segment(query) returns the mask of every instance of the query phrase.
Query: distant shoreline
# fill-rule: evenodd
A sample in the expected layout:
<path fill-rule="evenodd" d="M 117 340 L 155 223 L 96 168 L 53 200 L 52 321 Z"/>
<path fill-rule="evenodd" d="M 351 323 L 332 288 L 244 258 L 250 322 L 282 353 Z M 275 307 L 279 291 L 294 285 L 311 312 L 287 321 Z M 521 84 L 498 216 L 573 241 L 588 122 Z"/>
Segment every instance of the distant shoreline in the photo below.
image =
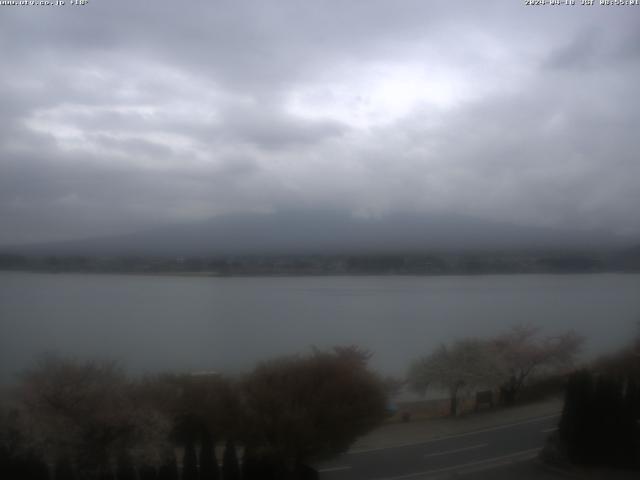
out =
<path fill-rule="evenodd" d="M 204 277 L 248 277 L 311 276 L 380 276 L 384 275 L 407 276 L 478 275 L 517 274 L 579 274 L 640 272 L 640 248 L 623 251 L 608 252 L 598 251 L 530 251 L 460 252 L 319 254 L 262 254 L 240 255 L 182 256 L 123 255 L 119 256 L 79 255 L 27 255 L 0 253 L 0 271 L 25 271 L 55 273 L 110 273 L 167 276 Z"/>
<path fill-rule="evenodd" d="M 485 272 L 409 273 L 372 272 L 368 273 L 326 273 L 322 272 L 314 273 L 252 273 L 222 274 L 218 272 L 197 272 L 189 271 L 179 272 L 165 271 L 151 272 L 129 271 L 107 271 L 47 270 L 0 269 L 0 273 L 14 273 L 60 275 L 119 275 L 149 277 L 174 277 L 197 278 L 289 278 L 334 277 L 338 278 L 359 277 L 461 277 L 504 276 L 537 275 L 555 275 L 559 276 L 572 275 L 578 275 L 582 276 L 615 274 L 624 275 L 639 275 L 640 271 L 621 270 L 585 271 L 553 271 Z"/>

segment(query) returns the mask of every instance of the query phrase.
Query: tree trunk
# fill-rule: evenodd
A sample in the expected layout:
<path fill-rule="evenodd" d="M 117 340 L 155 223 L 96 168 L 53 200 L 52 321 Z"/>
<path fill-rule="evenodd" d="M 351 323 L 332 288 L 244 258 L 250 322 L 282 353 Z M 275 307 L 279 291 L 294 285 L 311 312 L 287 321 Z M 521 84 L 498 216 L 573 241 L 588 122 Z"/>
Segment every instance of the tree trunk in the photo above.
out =
<path fill-rule="evenodd" d="M 234 442 L 230 440 L 227 440 L 224 451 L 223 456 L 222 476 L 224 480 L 240 480 L 240 470 L 237 456 Z"/>
<path fill-rule="evenodd" d="M 202 436 L 199 460 L 199 476 L 200 480 L 218 480 L 220 477 L 217 459 L 215 452 L 215 443 L 210 433 L 205 431 Z"/>
<path fill-rule="evenodd" d="M 457 396 L 458 390 L 457 386 L 456 388 L 452 389 L 450 399 L 450 416 L 454 418 L 457 414 L 458 406 L 458 398 Z"/>
<path fill-rule="evenodd" d="M 198 463 L 197 456 L 194 443 L 191 439 L 185 444 L 185 450 L 183 458 L 182 467 L 182 480 L 198 480 Z"/>
<path fill-rule="evenodd" d="M 505 384 L 500 387 L 500 391 L 501 399 L 504 404 L 508 406 L 515 404 L 516 397 L 518 389 L 518 381 L 515 376 L 511 376 L 509 380 Z"/>

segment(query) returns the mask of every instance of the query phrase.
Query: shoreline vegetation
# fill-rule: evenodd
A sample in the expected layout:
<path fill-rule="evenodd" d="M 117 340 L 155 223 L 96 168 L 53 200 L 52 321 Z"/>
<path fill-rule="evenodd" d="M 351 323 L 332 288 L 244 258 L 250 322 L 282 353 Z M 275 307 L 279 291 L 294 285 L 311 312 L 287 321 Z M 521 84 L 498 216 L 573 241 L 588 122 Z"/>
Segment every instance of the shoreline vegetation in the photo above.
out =
<path fill-rule="evenodd" d="M 406 380 L 384 378 L 367 366 L 372 354 L 354 345 L 312 351 L 304 355 L 283 356 L 259 363 L 245 375 L 234 377 L 212 371 L 176 375 L 166 372 L 134 379 L 116 362 L 81 360 L 53 355 L 41 355 L 0 402 L 0 473 L 10 478 L 49 479 L 194 480 L 201 478 L 235 480 L 277 479 L 318 480 L 317 464 L 352 449 L 357 450 L 372 444 L 400 445 L 408 438 L 436 438 L 461 428 L 461 424 L 450 419 L 469 418 L 478 430 L 500 416 L 505 421 L 523 418 L 523 413 L 561 411 L 558 427 L 548 438 L 539 459 L 546 465 L 568 472 L 596 468 L 638 470 L 640 435 L 638 428 L 638 358 L 640 339 L 636 338 L 628 347 L 581 366 L 573 362 L 581 342 L 579 336 L 543 337 L 538 328 L 521 326 L 492 339 L 463 339 L 430 353 L 419 368 L 429 383 L 441 384 L 428 364 L 437 363 L 438 374 L 450 378 L 468 393 L 459 397 L 458 409 L 447 413 L 446 400 L 405 401 L 392 410 L 390 400 L 399 387 L 413 384 L 411 369 Z M 492 386 L 496 402 L 478 409 L 478 389 Z M 524 373 L 522 388 L 517 396 L 505 395 L 512 374 Z M 487 374 L 488 359 L 494 368 Z"/>
<path fill-rule="evenodd" d="M 514 274 L 577 274 L 600 273 L 640 273 L 640 247 L 621 251 L 609 252 L 576 252 L 554 251 L 526 252 L 485 252 L 414 254 L 294 255 L 228 255 L 201 257 L 129 255 L 124 256 L 44 255 L 24 255 L 0 252 L 0 271 L 14 271 L 48 273 L 105 273 L 170 276 L 205 277 L 257 276 L 262 277 L 295 276 L 356 276 L 379 275 L 434 276 L 453 275 Z"/>
<path fill-rule="evenodd" d="M 328 350 L 315 350 L 305 355 L 283 356 L 259 363 L 248 373 L 240 377 L 231 377 L 215 372 L 200 372 L 178 375 L 162 373 L 138 379 L 130 377 L 124 368 L 112 361 L 79 360 L 55 355 L 43 355 L 22 375 L 9 396 L 0 399 L 0 478 L 32 480 L 133 480 L 194 480 L 200 479 L 249 480 L 267 479 L 318 480 L 317 472 L 309 465 L 342 454 L 356 439 L 380 424 L 386 417 L 387 396 L 383 380 L 367 366 L 371 354 L 355 346 L 338 346 Z"/>

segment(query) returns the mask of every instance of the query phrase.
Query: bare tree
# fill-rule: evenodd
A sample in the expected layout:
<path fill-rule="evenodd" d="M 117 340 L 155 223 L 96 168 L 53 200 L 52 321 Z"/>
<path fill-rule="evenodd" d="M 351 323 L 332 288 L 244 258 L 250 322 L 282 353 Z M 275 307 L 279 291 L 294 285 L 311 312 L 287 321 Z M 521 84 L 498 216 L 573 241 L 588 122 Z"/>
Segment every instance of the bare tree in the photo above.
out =
<path fill-rule="evenodd" d="M 512 328 L 509 332 L 499 336 L 491 341 L 492 348 L 500 360 L 504 378 L 501 388 L 503 399 L 506 403 L 513 403 L 516 399 L 518 394 L 527 381 L 536 371 L 545 370 L 555 370 L 570 367 L 573 363 L 582 346 L 584 339 L 573 331 L 568 331 L 556 336 L 541 337 L 539 328 L 523 325 Z"/>
<path fill-rule="evenodd" d="M 30 422 L 35 436 L 51 455 L 74 459 L 82 478 L 92 478 L 111 471 L 116 458 L 125 451 L 137 458 L 154 461 L 158 451 L 163 449 L 168 430 L 165 418 L 156 411 L 133 400 L 132 385 L 118 366 L 111 362 L 81 362 L 50 355 L 41 358 L 35 366 L 24 375 L 20 388 L 20 397 L 23 409 Z"/>
<path fill-rule="evenodd" d="M 448 390 L 450 399 L 450 416 L 456 416 L 458 409 L 458 401 L 461 390 L 476 387 L 493 385 L 500 376 L 499 364 L 492 351 L 488 346 L 487 342 L 476 339 L 458 340 L 450 345 L 442 345 L 431 354 L 417 360 L 411 365 L 408 376 L 408 383 L 414 391 L 424 394 L 428 387 L 432 385 Z"/>
<path fill-rule="evenodd" d="M 236 381 L 214 372 L 202 372 L 193 374 L 162 374 L 144 379 L 139 386 L 140 395 L 171 419 L 172 425 L 171 437 L 174 442 L 185 447 L 190 443 L 203 449 L 215 448 L 216 443 L 237 436 L 241 416 Z"/>
<path fill-rule="evenodd" d="M 583 338 L 571 331 L 555 336 L 543 337 L 539 335 L 540 329 L 528 326 L 516 326 L 506 333 L 490 340 L 466 339 L 457 341 L 448 346 L 443 344 L 435 351 L 429 355 L 419 359 L 411 365 L 408 376 L 408 383 L 415 392 L 422 393 L 431 385 L 447 389 L 450 396 L 450 413 L 453 417 L 457 411 L 459 394 L 462 390 L 477 387 L 500 387 L 503 399 L 507 403 L 514 402 L 518 394 L 529 378 L 537 371 L 557 371 L 572 365 L 583 343 Z"/>
<path fill-rule="evenodd" d="M 307 356 L 284 357 L 259 365 L 245 380 L 242 390 L 243 409 L 245 413 L 247 430 L 245 440 L 254 454 L 268 460 L 292 478 L 296 478 L 304 462 L 330 457 L 346 450 L 357 437 L 375 426 L 385 417 L 386 397 L 381 380 L 366 368 L 366 364 L 369 354 L 355 347 L 344 347 L 329 352 L 317 351 Z"/>

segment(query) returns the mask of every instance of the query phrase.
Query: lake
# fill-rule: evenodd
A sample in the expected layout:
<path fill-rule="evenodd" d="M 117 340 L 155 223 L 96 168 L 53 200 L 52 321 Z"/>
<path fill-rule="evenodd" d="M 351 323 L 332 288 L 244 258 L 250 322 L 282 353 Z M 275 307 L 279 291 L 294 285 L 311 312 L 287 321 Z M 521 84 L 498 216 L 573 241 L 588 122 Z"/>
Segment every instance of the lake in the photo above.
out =
<path fill-rule="evenodd" d="M 521 322 L 542 327 L 549 335 L 571 327 L 586 336 L 585 355 L 592 356 L 624 344 L 636 331 L 640 313 L 640 274 L 439 276 L 223 278 L 82 274 L 52 274 L 0 272 L 0 382 L 7 383 L 41 352 L 54 351 L 66 354 L 117 359 L 135 373 L 166 369 L 174 371 L 212 370 L 235 373 L 247 370 L 258 361 L 282 354 L 308 351 L 311 346 L 325 347 L 338 344 L 357 344 L 373 351 L 372 366 L 385 373 L 402 374 L 412 359 L 426 353 L 439 344 L 459 337 L 493 335 Z"/>

